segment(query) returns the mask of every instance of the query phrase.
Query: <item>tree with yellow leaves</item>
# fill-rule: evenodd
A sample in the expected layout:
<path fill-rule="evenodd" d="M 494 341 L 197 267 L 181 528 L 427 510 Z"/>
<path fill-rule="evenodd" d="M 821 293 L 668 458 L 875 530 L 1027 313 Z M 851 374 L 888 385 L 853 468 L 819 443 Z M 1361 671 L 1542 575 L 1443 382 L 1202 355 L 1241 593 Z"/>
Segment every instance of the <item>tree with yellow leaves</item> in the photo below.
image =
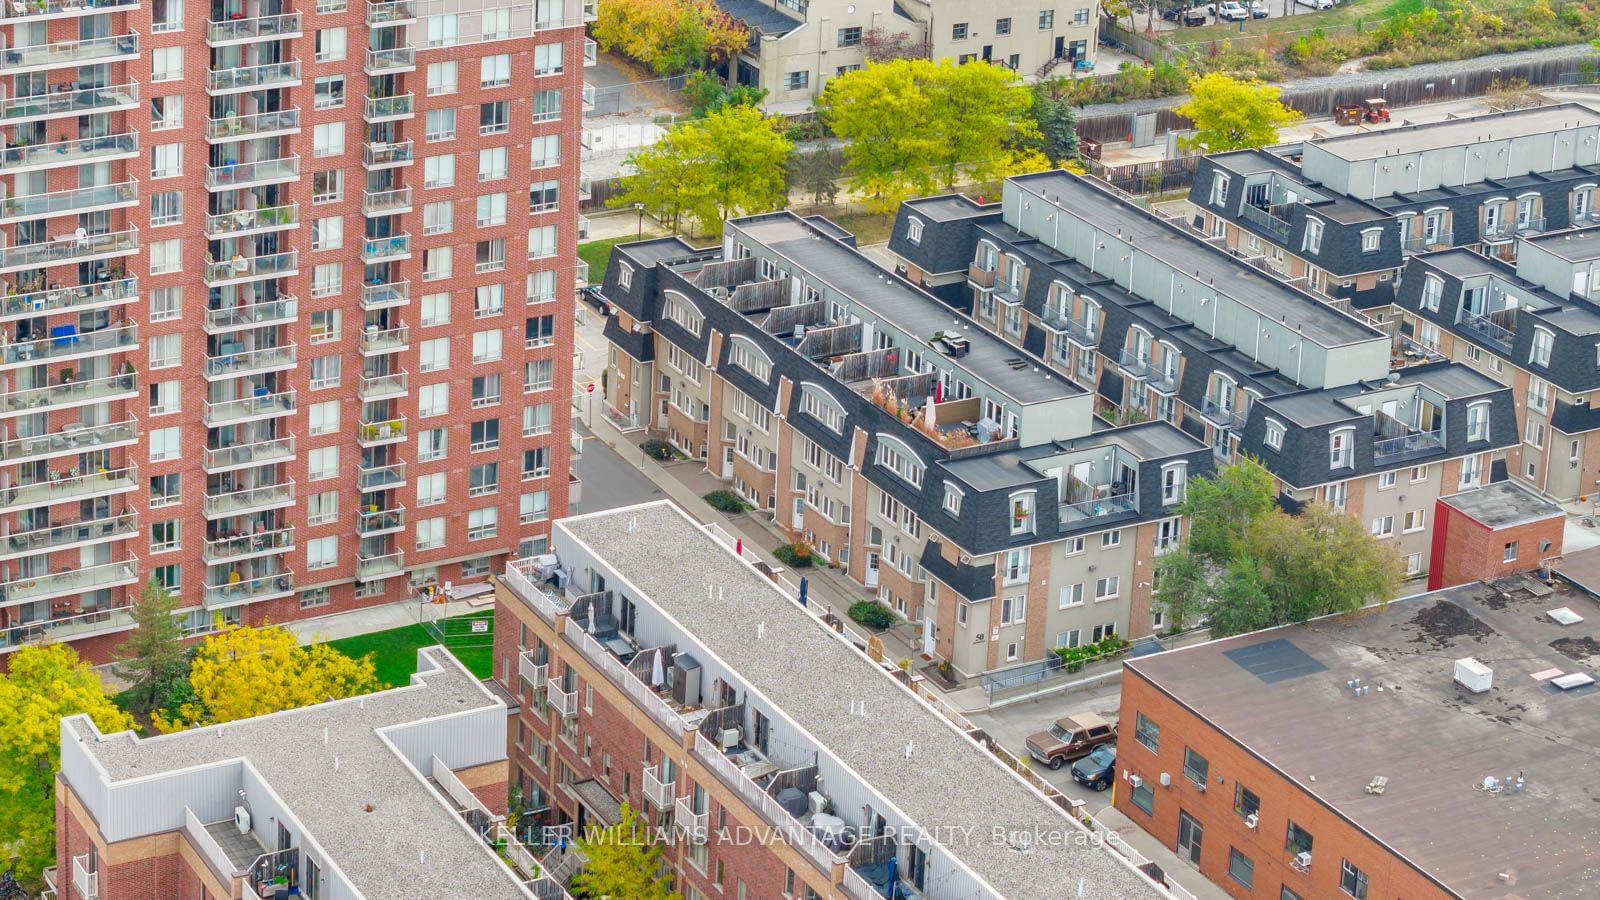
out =
<path fill-rule="evenodd" d="M 0 784 L 0 846 L 10 853 L 19 871 L 32 874 L 52 864 L 55 844 L 55 775 L 59 768 L 60 719 L 87 713 L 104 734 L 132 729 L 135 723 L 106 697 L 98 674 L 67 645 L 23 646 L 9 658 L 9 672 L 0 677 Z"/>
<path fill-rule="evenodd" d="M 727 61 L 749 44 L 749 32 L 739 21 L 724 11 L 712 0 L 610 0 L 600 5 L 592 33 L 602 48 L 619 52 L 649 66 L 658 74 L 667 76 L 713 67 Z"/>
<path fill-rule="evenodd" d="M 197 699 L 174 710 L 152 714 L 152 721 L 159 731 L 170 732 L 196 726 L 232 721 L 372 692 L 381 688 L 371 657 L 351 658 L 322 643 L 301 647 L 293 634 L 280 626 L 265 625 L 258 627 L 229 627 L 207 638 L 197 650 L 190 667 L 189 682 Z"/>

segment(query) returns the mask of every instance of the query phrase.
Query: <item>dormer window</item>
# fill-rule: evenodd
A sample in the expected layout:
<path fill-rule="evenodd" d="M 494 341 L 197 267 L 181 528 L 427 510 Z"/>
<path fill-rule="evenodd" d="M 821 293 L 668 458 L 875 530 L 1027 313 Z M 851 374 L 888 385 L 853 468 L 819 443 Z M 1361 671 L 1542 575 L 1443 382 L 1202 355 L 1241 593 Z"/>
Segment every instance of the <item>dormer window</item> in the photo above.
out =
<path fill-rule="evenodd" d="M 1374 228 L 1361 231 L 1362 253 L 1372 253 L 1376 252 L 1380 249 L 1382 232 L 1382 228 Z"/>
<path fill-rule="evenodd" d="M 1323 235 L 1323 224 L 1319 219 L 1307 217 L 1302 248 L 1308 254 L 1319 254 Z"/>
<path fill-rule="evenodd" d="M 1530 351 L 1529 363 L 1541 366 L 1548 366 L 1550 361 L 1554 338 L 1554 333 L 1546 328 L 1535 327 L 1533 333 L 1533 339 Z"/>
<path fill-rule="evenodd" d="M 1034 516 L 1035 494 L 1031 491 L 1011 495 L 1010 500 L 1011 513 L 1010 522 L 1010 534 L 1015 535 L 1030 534 L 1034 532 Z"/>
<path fill-rule="evenodd" d="M 1286 431 L 1285 427 L 1282 423 L 1272 419 L 1267 419 L 1264 439 L 1266 446 L 1274 450 L 1281 450 Z"/>
<path fill-rule="evenodd" d="M 1341 469 L 1353 467 L 1353 445 L 1355 432 L 1353 428 L 1347 428 L 1330 433 L 1330 460 L 1329 464 L 1331 469 Z"/>
<path fill-rule="evenodd" d="M 1442 279 L 1435 275 L 1429 274 L 1425 276 L 1421 301 L 1422 308 L 1436 313 L 1439 309 L 1444 286 Z"/>
<path fill-rule="evenodd" d="M 1212 181 L 1210 201 L 1211 205 L 1221 208 L 1225 206 L 1229 190 L 1230 180 L 1228 175 L 1219 171 L 1214 173 Z"/>
<path fill-rule="evenodd" d="M 744 370 L 764 383 L 771 377 L 772 363 L 767 355 L 747 339 L 733 336 L 729 350 L 729 363 Z"/>
<path fill-rule="evenodd" d="M 920 244 L 924 226 L 922 220 L 911 215 L 907 220 L 907 240 L 913 244 Z"/>
<path fill-rule="evenodd" d="M 630 288 L 633 275 L 633 268 L 628 264 L 624 262 L 619 264 L 618 275 L 618 286 L 625 290 Z"/>
<path fill-rule="evenodd" d="M 984 242 L 980 242 L 977 249 L 976 260 L 977 267 L 982 271 L 989 272 L 995 271 L 998 259 L 998 253 L 994 245 Z"/>
<path fill-rule="evenodd" d="M 1186 463 L 1175 463 L 1162 467 L 1162 499 L 1163 505 L 1172 505 L 1182 502 L 1185 496 L 1186 474 Z"/>
<path fill-rule="evenodd" d="M 921 487 L 925 467 L 916 456 L 903 444 L 892 438 L 880 435 L 876 460 L 878 465 L 893 472 L 910 484 L 916 487 Z"/>
<path fill-rule="evenodd" d="M 1488 440 L 1490 435 L 1490 417 L 1491 405 L 1489 401 L 1481 401 L 1467 406 L 1467 440 L 1471 442 L 1484 441 Z"/>

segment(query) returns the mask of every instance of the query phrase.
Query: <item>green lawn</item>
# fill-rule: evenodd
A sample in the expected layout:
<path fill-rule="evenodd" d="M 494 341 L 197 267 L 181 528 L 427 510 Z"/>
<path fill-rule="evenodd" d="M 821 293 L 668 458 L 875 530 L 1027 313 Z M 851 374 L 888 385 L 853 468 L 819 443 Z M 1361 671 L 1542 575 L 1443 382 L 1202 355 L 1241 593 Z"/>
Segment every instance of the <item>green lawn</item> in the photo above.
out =
<path fill-rule="evenodd" d="M 416 669 L 416 652 L 418 648 L 438 644 L 439 640 L 421 625 L 410 625 L 399 628 L 330 641 L 329 645 L 347 655 L 357 657 L 370 653 L 374 654 L 376 672 L 380 680 L 390 687 L 406 685 Z M 492 648 L 485 635 L 475 635 L 468 639 L 474 643 L 483 641 L 482 645 L 466 646 L 452 646 L 448 640 L 445 645 L 478 678 L 488 678 L 492 673 Z M 492 610 L 466 614 L 458 619 L 492 618 Z"/>
<path fill-rule="evenodd" d="M 1243 30 L 1244 35 L 1301 31 L 1353 24 L 1360 19 L 1369 22 L 1390 17 L 1398 13 L 1415 11 L 1423 7 L 1421 0 L 1349 0 L 1336 4 L 1332 10 L 1316 11 L 1304 6 L 1297 6 L 1295 14 L 1288 16 L 1275 15 L 1265 19 L 1252 19 L 1244 23 Z M 1215 40 L 1219 41 L 1239 36 L 1239 24 L 1228 22 L 1193 28 L 1181 28 L 1169 33 L 1174 41 L 1184 44 Z M 1141 30 L 1146 20 L 1140 14 L 1135 20 Z M 1270 2 L 1274 13 L 1280 12 L 1280 5 L 1276 2 Z"/>
<path fill-rule="evenodd" d="M 590 265 L 589 274 L 590 283 L 597 284 L 603 282 L 607 266 L 614 246 L 639 240 L 638 236 L 631 235 L 622 237 L 598 240 L 580 244 L 577 249 L 579 257 Z"/>

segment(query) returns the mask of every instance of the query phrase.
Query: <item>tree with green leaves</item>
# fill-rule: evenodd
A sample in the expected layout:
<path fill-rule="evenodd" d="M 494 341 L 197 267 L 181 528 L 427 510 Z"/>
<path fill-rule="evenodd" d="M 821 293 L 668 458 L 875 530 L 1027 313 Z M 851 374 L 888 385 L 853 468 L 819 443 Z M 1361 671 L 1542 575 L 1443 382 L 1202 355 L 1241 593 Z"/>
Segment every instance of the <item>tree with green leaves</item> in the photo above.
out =
<path fill-rule="evenodd" d="M 1191 479 L 1180 511 L 1190 528 L 1182 547 L 1162 555 L 1156 562 L 1153 601 L 1168 613 L 1175 630 L 1204 619 L 1215 638 L 1342 612 L 1352 612 L 1373 601 L 1386 602 L 1398 590 L 1403 566 L 1395 550 L 1367 533 L 1356 520 L 1323 504 L 1313 502 L 1291 517 L 1276 504 L 1274 479 L 1258 461 L 1248 458 L 1222 468 L 1214 477 Z"/>
<path fill-rule="evenodd" d="M 791 188 L 803 191 L 814 205 L 831 204 L 836 201 L 840 189 L 838 181 L 842 172 L 833 150 L 823 147 L 812 151 L 796 153 L 790 156 L 789 184 Z"/>
<path fill-rule="evenodd" d="M 751 106 L 733 105 L 719 109 L 699 121 L 677 126 L 653 147 L 633 154 L 628 162 L 634 173 L 622 179 L 622 191 L 612 202 L 613 207 L 640 203 L 659 221 L 670 224 L 676 234 L 685 216 L 694 220 L 700 233 L 720 234 L 724 219 L 782 208 L 787 202 L 786 174 L 792 146 L 778 124 Z"/>
<path fill-rule="evenodd" d="M 1069 96 L 1056 96 L 1053 82 L 1039 82 L 1033 86 L 1029 115 L 1038 133 L 1037 148 L 1053 166 L 1060 167 L 1065 164 L 1079 162 L 1079 139 L 1076 131 L 1077 115 Z"/>
<path fill-rule="evenodd" d="M 690 105 L 690 118 L 700 118 L 729 106 L 744 106 L 757 107 L 768 94 L 766 89 L 748 85 L 737 85 L 730 89 L 716 75 L 703 71 L 696 71 L 687 77 L 682 93 Z"/>
<path fill-rule="evenodd" d="M 1240 80 L 1219 72 L 1191 78 L 1188 85 L 1190 100 L 1175 111 L 1194 125 L 1195 135 L 1181 139 L 1185 147 L 1210 153 L 1265 147 L 1278 142 L 1280 129 L 1299 120 L 1303 116 L 1281 103 L 1279 87 L 1257 80 Z"/>
<path fill-rule="evenodd" d="M 145 713 L 164 704 L 174 684 L 186 678 L 188 669 L 188 655 L 182 641 L 182 628 L 175 614 L 180 605 L 178 598 L 167 590 L 157 579 L 151 577 L 132 606 L 136 627 L 117 649 L 120 660 L 113 668 L 115 675 L 131 683 L 125 692 L 129 708 Z"/>
<path fill-rule="evenodd" d="M 37 872 L 53 863 L 55 844 L 55 781 L 60 761 L 60 720 L 78 714 L 88 714 L 103 734 L 133 729 L 135 722 L 106 696 L 99 675 L 66 644 L 24 646 L 8 658 L 8 671 L 0 678 L 0 777 L 0 846 L 24 872 Z"/>
<path fill-rule="evenodd" d="M 572 886 L 578 896 L 596 898 L 628 898 L 632 900 L 681 900 L 681 894 L 673 890 L 671 870 L 664 862 L 661 844 L 652 839 L 651 827 L 626 802 L 621 805 L 620 822 L 610 826 L 592 826 L 577 840 L 577 850 L 588 861 L 584 869 L 572 877 Z"/>
<path fill-rule="evenodd" d="M 748 45 L 749 31 L 743 24 L 723 10 L 712 0 L 608 0 L 599 6 L 597 19 L 592 27 L 594 37 L 602 48 L 620 52 L 648 66 L 661 75 L 671 75 L 714 66 L 726 61 Z"/>

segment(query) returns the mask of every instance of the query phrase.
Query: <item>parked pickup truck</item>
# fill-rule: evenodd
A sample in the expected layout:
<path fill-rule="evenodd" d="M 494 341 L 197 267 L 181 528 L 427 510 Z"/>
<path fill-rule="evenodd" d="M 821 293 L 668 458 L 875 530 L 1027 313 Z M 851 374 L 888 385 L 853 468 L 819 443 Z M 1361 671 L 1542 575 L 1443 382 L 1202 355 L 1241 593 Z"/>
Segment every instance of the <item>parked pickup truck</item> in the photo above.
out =
<path fill-rule="evenodd" d="M 1053 770 L 1058 770 L 1067 763 L 1084 756 L 1100 745 L 1115 742 L 1117 735 L 1117 726 L 1092 713 L 1081 713 L 1059 719 L 1048 729 L 1028 736 L 1026 744 L 1029 755 L 1035 760 Z"/>

